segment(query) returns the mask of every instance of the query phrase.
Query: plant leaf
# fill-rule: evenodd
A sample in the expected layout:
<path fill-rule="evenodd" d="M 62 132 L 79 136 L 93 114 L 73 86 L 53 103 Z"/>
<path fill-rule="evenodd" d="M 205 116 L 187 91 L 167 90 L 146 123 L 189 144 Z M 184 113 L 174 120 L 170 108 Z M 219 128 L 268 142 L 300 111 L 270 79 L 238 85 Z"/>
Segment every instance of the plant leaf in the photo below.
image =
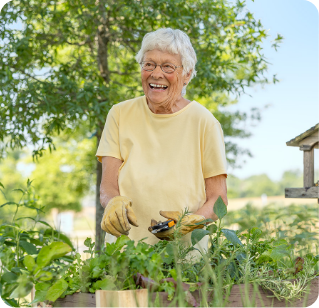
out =
<path fill-rule="evenodd" d="M 63 293 L 68 287 L 68 283 L 63 279 L 60 279 L 48 289 L 45 299 L 50 301 L 55 302 Z"/>
<path fill-rule="evenodd" d="M 23 250 L 24 250 L 29 254 L 36 254 L 37 252 L 36 246 L 33 244 L 26 241 L 21 240 L 19 243 L 19 246 L 23 248 Z"/>
<path fill-rule="evenodd" d="M 194 245 L 200 241 L 203 237 L 210 234 L 211 233 L 207 230 L 203 229 L 196 229 L 192 231 L 191 235 L 191 239 L 192 245 Z"/>
<path fill-rule="evenodd" d="M 19 277 L 15 274 L 11 272 L 8 272 L 4 273 L 1 277 L 1 283 L 8 282 L 6 283 L 11 283 L 15 282 L 18 278 Z"/>
<path fill-rule="evenodd" d="M 17 203 L 15 202 L 9 201 L 11 202 L 7 202 L 1 205 L 0 204 L 0 208 L 6 205 L 14 204 L 17 205 Z"/>
<path fill-rule="evenodd" d="M 43 234 L 47 237 L 53 237 L 59 241 L 65 242 L 67 244 L 72 248 L 73 251 L 74 247 L 70 239 L 65 235 L 55 230 L 50 226 L 50 229 L 46 229 Z"/>
<path fill-rule="evenodd" d="M 194 224 L 195 225 L 200 225 L 212 222 L 213 222 L 215 221 L 210 218 L 207 219 L 205 219 L 199 222 Z"/>
<path fill-rule="evenodd" d="M 52 260 L 63 256 L 68 253 L 72 251 L 72 249 L 68 244 L 61 242 L 54 242 L 48 246 L 44 246 L 40 251 L 37 258 L 37 265 L 41 268 L 45 266 Z"/>
<path fill-rule="evenodd" d="M 243 246 L 242 242 L 240 240 L 237 236 L 235 231 L 233 230 L 227 229 L 223 229 L 221 230 L 227 239 L 228 240 L 234 245 L 235 245 L 239 244 L 237 245 Z"/>
<path fill-rule="evenodd" d="M 11 298 L 13 299 L 6 298 L 2 298 L 3 301 L 10 307 L 20 307 L 20 306 L 17 301 L 18 300 Z"/>
<path fill-rule="evenodd" d="M 28 255 L 24 257 L 24 261 L 23 262 L 27 269 L 31 272 L 32 272 L 35 267 L 36 266 L 35 261 L 33 257 L 29 255 Z"/>
<path fill-rule="evenodd" d="M 36 279 L 40 281 L 48 281 L 52 279 L 52 273 L 48 271 L 46 271 L 40 270 L 42 271 L 37 272 L 35 276 L 34 275 L 35 279 Z"/>
<path fill-rule="evenodd" d="M 51 225 L 46 222 L 41 220 L 40 221 L 39 219 L 38 223 L 41 223 L 51 228 L 53 227 L 49 226 Z"/>
<path fill-rule="evenodd" d="M 221 219 L 227 214 L 227 208 L 221 197 L 220 195 L 214 205 L 214 209 L 213 207 L 214 212 L 217 216 L 220 220 Z"/>

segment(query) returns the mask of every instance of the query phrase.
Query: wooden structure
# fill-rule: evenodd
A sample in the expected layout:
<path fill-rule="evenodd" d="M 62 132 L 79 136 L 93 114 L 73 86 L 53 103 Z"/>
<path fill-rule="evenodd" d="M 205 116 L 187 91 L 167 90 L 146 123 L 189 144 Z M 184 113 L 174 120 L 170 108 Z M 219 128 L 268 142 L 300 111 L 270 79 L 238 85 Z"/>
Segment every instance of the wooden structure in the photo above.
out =
<path fill-rule="evenodd" d="M 288 146 L 300 147 L 299 148 L 303 153 L 303 179 L 304 183 L 303 188 L 285 188 L 285 198 L 317 198 L 319 204 L 319 190 L 318 183 L 314 183 L 314 149 L 319 149 L 319 123 L 308 130 L 291 140 L 285 143 Z"/>
<path fill-rule="evenodd" d="M 173 304 L 178 308 L 178 303 L 168 300 L 168 294 L 165 292 L 153 292 L 149 293 L 146 289 L 139 289 L 141 290 L 113 291 L 98 290 L 95 294 L 87 293 L 75 293 L 72 295 L 67 295 L 64 299 L 59 299 L 53 303 L 53 307 L 150 307 L 154 307 L 154 302 L 156 307 L 167 307 Z M 271 291 L 267 290 L 263 290 L 260 286 L 248 284 L 246 287 L 244 284 L 237 285 L 233 285 L 229 294 L 224 296 L 224 303 L 225 307 L 307 307 L 312 305 L 317 300 L 319 291 L 318 286 L 319 278 L 317 277 L 309 283 L 299 300 L 292 302 L 281 301 L 274 297 Z M 191 293 L 196 300 L 197 304 L 201 304 L 202 295 L 199 289 Z M 214 291 L 208 291 L 206 298 L 209 303 L 213 300 Z M 36 303 L 32 307 L 52 307 L 44 302 Z M 34 298 L 34 291 L 33 289 L 32 299 Z M 197 306 L 193 304 L 192 306 Z"/>

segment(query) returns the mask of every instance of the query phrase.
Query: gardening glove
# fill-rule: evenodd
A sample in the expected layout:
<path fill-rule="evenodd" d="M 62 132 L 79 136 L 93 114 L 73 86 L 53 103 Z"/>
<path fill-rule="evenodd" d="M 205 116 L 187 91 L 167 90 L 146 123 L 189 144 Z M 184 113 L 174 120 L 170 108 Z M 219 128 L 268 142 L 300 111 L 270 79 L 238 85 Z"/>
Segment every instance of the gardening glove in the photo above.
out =
<path fill-rule="evenodd" d="M 131 228 L 130 224 L 134 225 L 134 226 L 138 227 L 137 220 L 135 215 L 132 209 L 132 201 L 128 198 L 124 196 L 116 196 L 110 200 L 105 208 L 103 216 L 101 223 L 101 228 L 108 233 L 113 235 L 117 237 L 121 236 L 123 234 L 128 235 Z"/>
<path fill-rule="evenodd" d="M 200 225 L 196 225 L 194 224 L 202 221 L 206 219 L 205 217 L 201 215 L 191 214 L 187 214 L 182 218 L 180 227 L 179 232 L 183 235 L 187 234 L 195 229 L 203 228 L 205 224 L 204 223 Z M 174 238 L 174 234 L 176 227 L 176 225 L 175 226 L 171 228 L 168 230 L 156 233 L 154 235 L 161 240 L 173 240 Z M 175 224 L 178 222 L 179 218 L 182 214 L 180 212 L 176 211 L 159 211 L 160 215 L 168 219 L 173 219 L 175 223 Z M 159 223 L 161 221 L 157 222 L 156 220 L 152 219 L 151 221 L 151 225 L 148 229 L 151 233 L 152 229 L 151 227 Z"/>

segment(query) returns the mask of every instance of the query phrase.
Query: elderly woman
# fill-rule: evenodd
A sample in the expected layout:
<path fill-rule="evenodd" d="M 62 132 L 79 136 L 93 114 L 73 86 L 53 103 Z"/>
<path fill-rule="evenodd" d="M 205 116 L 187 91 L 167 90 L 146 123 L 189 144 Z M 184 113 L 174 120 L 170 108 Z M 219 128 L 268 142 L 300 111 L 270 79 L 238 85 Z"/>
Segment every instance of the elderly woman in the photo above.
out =
<path fill-rule="evenodd" d="M 184 98 L 187 85 L 195 75 L 196 54 L 187 35 L 183 31 L 166 28 L 146 34 L 143 40 L 141 49 L 135 57 L 141 68 L 141 80 L 145 96 L 134 98 L 114 105 L 109 112 L 96 155 L 101 163 L 103 172 L 100 193 L 101 205 L 105 208 L 101 226 L 107 233 L 117 236 L 125 234 L 135 241 L 147 238 L 146 242 L 153 244 L 160 239 L 171 239 L 174 229 L 154 234 L 149 233 L 148 227 L 162 217 L 177 220 L 187 207 L 190 213 L 182 219 L 180 232 L 184 235 L 196 228 L 203 227 L 194 224 L 208 218 L 217 219 L 212 208 L 219 195 L 227 205 L 226 184 L 226 161 L 223 134 L 220 124 L 208 110 L 198 103 Z"/>

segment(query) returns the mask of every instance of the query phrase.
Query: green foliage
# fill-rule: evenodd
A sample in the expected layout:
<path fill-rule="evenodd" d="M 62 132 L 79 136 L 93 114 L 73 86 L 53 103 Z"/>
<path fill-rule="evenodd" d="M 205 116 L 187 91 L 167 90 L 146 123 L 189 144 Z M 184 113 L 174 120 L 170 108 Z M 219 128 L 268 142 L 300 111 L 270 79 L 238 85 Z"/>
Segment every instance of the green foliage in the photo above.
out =
<path fill-rule="evenodd" d="M 86 134 L 80 130 L 72 133 L 72 137 L 68 136 L 67 132 L 54 139 L 56 144 L 56 150 L 40 157 L 37 161 L 33 162 L 26 152 L 16 151 L 7 153 L 7 156 L 0 165 L 0 179 L 3 183 L 3 188 L 0 187 L 0 204 L 4 203 L 8 200 L 19 202 L 19 195 L 12 190 L 17 187 L 23 187 L 26 179 L 22 173 L 18 169 L 19 165 L 34 169 L 28 177 L 35 179 L 32 184 L 40 197 L 35 197 L 37 204 L 46 206 L 47 211 L 52 208 L 56 208 L 61 211 L 66 210 L 72 210 L 79 211 L 81 208 L 81 199 L 87 194 L 92 192 L 92 185 L 95 181 L 94 167 L 97 161 L 94 159 L 95 151 L 95 143 L 93 139 L 80 137 Z M 13 214 L 13 210 L 9 206 L 0 208 L 1 219 L 8 220 Z M 32 216 L 32 212 L 25 207 L 20 213 L 22 217 Z"/>
<path fill-rule="evenodd" d="M 223 295 L 233 284 L 256 283 L 269 290 L 279 299 L 294 300 L 302 295 L 308 283 L 317 275 L 319 256 L 315 255 L 313 247 L 309 247 L 305 232 L 311 232 L 306 228 L 315 228 L 318 222 L 317 209 L 293 206 L 294 215 L 286 209 L 280 211 L 276 208 L 267 208 L 261 213 L 264 223 L 254 227 L 255 219 L 244 223 L 250 224 L 249 228 L 236 231 L 225 227 L 230 220 L 233 224 L 236 217 L 245 218 L 249 209 L 245 209 L 235 215 L 231 212 L 226 215 L 226 207 L 220 197 L 214 205 L 214 211 L 220 218 L 215 222 L 208 220 L 210 224 L 203 229 L 196 229 L 191 233 L 192 245 L 188 246 L 182 243 L 179 236 L 173 242 L 161 241 L 153 246 L 140 241 L 136 243 L 124 235 L 120 237 L 113 243 L 106 243 L 100 254 L 95 254 L 95 243 L 88 237 L 84 243 L 91 258 L 83 260 L 78 252 L 66 262 L 65 255 L 73 249 L 64 242 L 56 240 L 57 233 L 34 229 L 23 232 L 15 220 L 10 224 L 4 224 L 0 226 L 1 290 L 2 297 L 8 303 L 17 306 L 21 304 L 19 299 L 29 294 L 34 283 L 36 291 L 34 302 L 45 301 L 52 302 L 79 291 L 93 293 L 97 290 L 129 290 L 147 286 L 152 292 L 165 291 L 173 301 L 172 305 L 187 306 L 194 300 L 191 292 L 199 288 L 216 292 L 213 301 L 209 306 L 221 306 L 225 304 Z M 193 260 L 188 254 L 197 249 L 194 245 L 205 236 L 209 236 L 210 246 L 207 251 L 200 251 L 201 256 Z M 30 254 L 20 246 L 21 240 L 33 244 L 36 250 L 34 254 Z M 277 226 L 286 221 L 285 229 L 290 232 L 273 235 L 278 230 L 283 231 L 283 226 Z M 313 235 L 318 250 L 317 233 Z M 288 279 L 296 279 L 297 283 L 293 285 Z M 296 245 L 295 239 L 298 234 L 300 242 Z M 256 220 L 262 220 L 258 215 Z"/>
<path fill-rule="evenodd" d="M 302 174 L 300 170 L 288 170 L 283 173 L 281 179 L 278 181 L 273 181 L 265 174 L 258 175 L 254 175 L 244 179 L 240 179 L 234 176 L 229 175 L 227 179 L 228 197 L 231 198 L 258 197 L 259 197 L 263 194 L 270 196 L 284 195 L 285 188 L 299 187 L 303 187 L 303 183 Z"/>
<path fill-rule="evenodd" d="M 61 211 L 66 210 L 70 210 L 81 211 L 81 199 L 87 194 L 92 191 L 92 185 L 95 181 L 94 167 L 96 163 L 94 158 L 95 152 L 95 143 L 93 139 L 76 138 L 76 136 L 68 137 L 68 140 L 63 140 L 67 137 L 65 133 L 61 138 L 56 138 L 56 150 L 49 154 L 44 155 L 35 162 L 35 168 L 30 177 L 34 178 L 33 185 L 40 196 L 42 201 L 47 207 L 47 211 L 51 208 L 56 208 Z"/>
<path fill-rule="evenodd" d="M 69 262 L 73 261 L 73 257 L 65 258 L 65 254 L 75 249 L 66 243 L 71 243 L 67 237 L 52 229 L 50 225 L 40 220 L 40 213 L 43 212 L 43 207 L 38 207 L 35 200 L 32 185 L 28 179 L 26 190 L 17 189 L 16 191 L 21 195 L 19 202 L 7 202 L 3 206 L 15 205 L 16 209 L 11 222 L 2 223 L 0 227 L 0 268 L 1 278 L 0 291 L 2 299 L 7 303 L 15 307 L 19 306 L 24 303 L 20 299 L 26 297 L 31 291 L 33 285 L 39 283 L 42 287 L 54 283 L 57 278 L 57 272 Z M 26 208 L 36 213 L 33 217 L 21 217 L 17 220 L 18 213 L 21 208 Z M 21 226 L 21 221 L 32 218 L 33 224 L 26 229 Z M 44 289 L 39 290 L 37 295 L 40 299 L 40 294 Z M 44 224 L 47 229 L 42 229 Z"/>

